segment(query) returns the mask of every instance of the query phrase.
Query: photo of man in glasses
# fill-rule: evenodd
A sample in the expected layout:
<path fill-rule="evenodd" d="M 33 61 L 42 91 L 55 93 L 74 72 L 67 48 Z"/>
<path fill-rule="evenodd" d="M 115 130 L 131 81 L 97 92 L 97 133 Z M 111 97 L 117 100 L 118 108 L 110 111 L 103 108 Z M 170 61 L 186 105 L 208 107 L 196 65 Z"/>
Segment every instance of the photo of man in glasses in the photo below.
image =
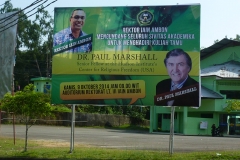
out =
<path fill-rule="evenodd" d="M 72 13 L 70 19 L 70 27 L 64 29 L 55 34 L 53 38 L 53 46 L 56 46 L 62 44 L 66 42 L 71 41 L 80 37 L 86 36 L 87 34 L 82 29 L 85 23 L 86 15 L 86 13 L 81 9 L 74 9 Z M 81 53 L 88 53 L 92 51 L 92 43 L 88 43 L 78 46 L 74 47 L 64 52 Z"/>

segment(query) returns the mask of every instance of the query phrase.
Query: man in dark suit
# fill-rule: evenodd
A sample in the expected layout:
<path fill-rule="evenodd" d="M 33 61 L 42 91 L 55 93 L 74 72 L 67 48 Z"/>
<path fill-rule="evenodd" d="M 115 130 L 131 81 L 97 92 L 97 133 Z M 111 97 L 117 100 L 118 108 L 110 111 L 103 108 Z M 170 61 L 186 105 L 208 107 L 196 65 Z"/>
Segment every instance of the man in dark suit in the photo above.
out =
<path fill-rule="evenodd" d="M 189 76 L 189 72 L 191 71 L 192 65 L 192 61 L 189 55 L 181 49 L 175 49 L 170 51 L 166 54 L 166 58 L 164 60 L 165 65 L 167 69 L 170 79 L 166 79 L 158 83 L 156 87 L 155 105 L 166 106 L 199 106 L 199 82 L 193 79 Z"/>

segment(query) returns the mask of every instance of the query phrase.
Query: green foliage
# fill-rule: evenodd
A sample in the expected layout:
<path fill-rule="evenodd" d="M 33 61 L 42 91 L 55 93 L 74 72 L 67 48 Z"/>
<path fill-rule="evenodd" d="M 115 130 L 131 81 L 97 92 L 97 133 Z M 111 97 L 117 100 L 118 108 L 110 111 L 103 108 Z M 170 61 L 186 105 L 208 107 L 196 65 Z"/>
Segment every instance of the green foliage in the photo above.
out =
<path fill-rule="evenodd" d="M 52 105 L 51 107 L 51 111 L 60 112 L 71 112 L 71 107 L 67 106 L 63 104 L 59 104 L 61 105 Z"/>
<path fill-rule="evenodd" d="M 35 92 L 33 84 L 26 85 L 23 90 L 24 91 L 19 91 L 12 95 L 10 93 L 6 93 L 3 98 L 0 102 L 1 104 L 0 109 L 4 110 L 8 112 L 12 112 L 16 115 L 18 115 L 20 119 L 24 122 L 26 126 L 25 145 L 25 151 L 27 151 L 27 139 L 28 129 L 35 123 L 34 119 L 40 118 L 44 116 L 50 116 L 51 114 L 50 99 L 50 95 L 39 92 Z"/>
<path fill-rule="evenodd" d="M 12 95 L 9 93 L 5 94 L 5 95 L 1 101 L 1 109 L 6 111 L 9 112 L 13 112 L 17 115 L 21 116 L 23 121 L 29 121 L 32 119 L 39 118 L 43 116 L 49 116 L 51 112 L 50 101 L 50 96 L 46 94 L 39 92 L 35 92 L 34 89 L 34 84 L 30 84 L 25 87 L 23 91 L 19 91 Z"/>
<path fill-rule="evenodd" d="M 145 119 L 146 117 L 146 115 L 150 108 L 148 107 L 130 106 L 103 106 L 85 105 L 79 105 L 77 106 L 76 107 L 78 112 L 89 113 L 95 113 L 108 114 L 125 115 L 131 116 L 134 117 L 141 117 L 141 119 Z"/>
<path fill-rule="evenodd" d="M 5 1 L 4 6 L 3 4 L 3 8 L 0 9 L 0 14 L 3 14 L 4 13 L 13 11 L 13 5 L 9 2 L 11 1 Z"/>
<path fill-rule="evenodd" d="M 85 105 L 80 105 L 76 106 L 76 108 L 78 112 L 88 113 L 92 113 L 107 114 L 116 114 L 115 109 L 113 109 L 118 107 L 116 106 L 101 106 Z"/>
<path fill-rule="evenodd" d="M 149 119 L 150 115 L 149 116 L 150 107 L 140 106 L 142 107 L 136 106 L 100 106 L 84 105 L 80 105 L 76 107 L 76 109 L 78 112 L 89 113 L 109 114 L 122 115 L 126 115 L 130 117 L 133 124 L 139 124 L 145 119 Z"/>
<path fill-rule="evenodd" d="M 214 41 L 214 44 L 218 43 L 220 41 L 218 39 Z"/>
<path fill-rule="evenodd" d="M 237 34 L 235 38 L 232 40 L 240 41 L 240 35 Z"/>
<path fill-rule="evenodd" d="M 240 109 L 240 100 L 234 99 L 233 100 L 229 100 L 225 103 L 227 103 L 227 108 L 226 106 L 225 111 L 227 111 L 229 113 L 233 111 L 239 111 Z"/>

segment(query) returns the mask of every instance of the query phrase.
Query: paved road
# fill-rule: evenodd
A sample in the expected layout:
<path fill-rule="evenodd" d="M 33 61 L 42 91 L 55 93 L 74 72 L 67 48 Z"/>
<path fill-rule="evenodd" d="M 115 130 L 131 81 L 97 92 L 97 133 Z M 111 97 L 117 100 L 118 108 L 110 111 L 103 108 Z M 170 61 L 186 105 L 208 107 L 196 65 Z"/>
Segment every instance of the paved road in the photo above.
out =
<path fill-rule="evenodd" d="M 76 127 L 74 132 L 74 136 L 75 144 L 80 144 L 105 148 L 118 148 L 125 149 L 146 150 L 150 150 L 169 151 L 169 134 L 154 134 L 132 131 L 126 131 L 110 129 L 102 129 L 82 128 Z M 174 143 L 173 150 L 177 152 L 199 151 L 222 150 L 240 150 L 240 137 L 221 137 L 199 136 L 192 136 L 174 135 Z M 70 127 L 48 126 L 41 126 L 33 125 L 29 130 L 29 139 L 38 140 L 50 140 L 64 142 L 70 142 L 71 129 Z M 0 136 L 4 136 L 13 137 L 13 125 L 0 125 Z M 25 125 L 16 125 L 15 131 L 16 138 L 24 138 L 25 134 Z"/>

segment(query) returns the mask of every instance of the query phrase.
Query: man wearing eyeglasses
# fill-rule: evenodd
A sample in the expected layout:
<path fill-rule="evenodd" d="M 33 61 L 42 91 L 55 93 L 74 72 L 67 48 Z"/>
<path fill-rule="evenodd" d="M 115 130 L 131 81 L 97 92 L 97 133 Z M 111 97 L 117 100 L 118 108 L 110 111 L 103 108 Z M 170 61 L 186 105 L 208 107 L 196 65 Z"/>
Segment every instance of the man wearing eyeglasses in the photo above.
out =
<path fill-rule="evenodd" d="M 168 52 L 164 60 L 164 63 L 167 69 L 169 77 L 171 78 L 167 79 L 166 79 L 158 83 L 156 87 L 157 103 L 155 102 L 156 105 L 169 106 L 199 106 L 199 82 L 198 82 L 189 76 L 189 72 L 191 71 L 192 67 L 192 61 L 189 55 L 181 49 L 175 49 Z"/>
<path fill-rule="evenodd" d="M 70 19 L 70 27 L 62 30 L 55 34 L 53 39 L 54 43 L 53 45 L 56 46 L 62 44 L 66 42 L 71 41 L 80 37 L 86 36 L 87 35 L 82 29 L 85 23 L 86 15 L 86 13 L 81 9 L 75 9 L 72 13 Z M 88 53 L 92 51 L 92 43 L 88 43 L 80 46 L 74 47 L 69 50 L 65 51 L 66 52 L 79 53 Z"/>

